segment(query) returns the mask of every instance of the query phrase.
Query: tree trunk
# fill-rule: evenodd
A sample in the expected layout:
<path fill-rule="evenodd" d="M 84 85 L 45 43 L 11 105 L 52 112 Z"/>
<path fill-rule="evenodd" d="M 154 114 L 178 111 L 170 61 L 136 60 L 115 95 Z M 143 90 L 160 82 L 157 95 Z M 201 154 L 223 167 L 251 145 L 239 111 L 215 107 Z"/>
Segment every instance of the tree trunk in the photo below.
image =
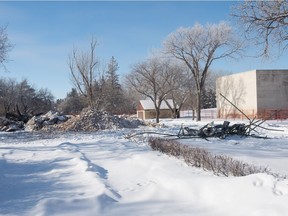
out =
<path fill-rule="evenodd" d="M 176 119 L 178 115 L 177 110 L 178 109 L 173 108 L 172 117 L 174 119 Z"/>
<path fill-rule="evenodd" d="M 195 110 L 193 108 L 192 113 L 192 119 L 194 122 L 195 116 Z"/>
<path fill-rule="evenodd" d="M 160 119 L 160 108 L 156 108 L 156 123 L 159 123 L 160 122 L 159 117 Z"/>
<path fill-rule="evenodd" d="M 197 95 L 196 108 L 196 115 L 197 113 L 196 121 L 201 121 L 201 91 L 197 91 Z"/>
<path fill-rule="evenodd" d="M 173 119 L 176 119 L 178 114 L 177 113 L 177 109 L 172 110 L 174 111 L 173 114 Z"/>
<path fill-rule="evenodd" d="M 176 109 L 176 117 L 177 119 L 180 118 L 180 109 Z"/>

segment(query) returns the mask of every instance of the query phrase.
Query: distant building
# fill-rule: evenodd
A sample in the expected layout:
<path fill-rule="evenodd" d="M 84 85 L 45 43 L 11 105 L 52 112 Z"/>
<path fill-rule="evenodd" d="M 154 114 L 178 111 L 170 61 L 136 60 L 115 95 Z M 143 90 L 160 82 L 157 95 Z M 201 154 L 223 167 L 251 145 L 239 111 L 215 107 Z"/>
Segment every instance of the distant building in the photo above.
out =
<path fill-rule="evenodd" d="M 154 104 L 152 100 L 148 99 L 146 100 L 140 100 L 137 107 L 137 116 L 138 118 L 143 120 L 156 118 L 156 112 Z M 161 104 L 160 109 L 160 118 L 171 118 L 172 116 L 171 112 L 168 106 L 164 100 Z M 171 99 L 167 100 L 167 101 L 172 108 L 173 106 L 173 100 Z"/>
<path fill-rule="evenodd" d="M 241 110 L 250 118 L 260 118 L 264 119 L 268 118 L 271 119 L 288 118 L 288 70 L 252 70 L 246 72 L 225 76 L 218 78 L 216 83 L 217 105 L 218 118 L 246 118 L 226 100 L 219 95 L 222 94 Z"/>

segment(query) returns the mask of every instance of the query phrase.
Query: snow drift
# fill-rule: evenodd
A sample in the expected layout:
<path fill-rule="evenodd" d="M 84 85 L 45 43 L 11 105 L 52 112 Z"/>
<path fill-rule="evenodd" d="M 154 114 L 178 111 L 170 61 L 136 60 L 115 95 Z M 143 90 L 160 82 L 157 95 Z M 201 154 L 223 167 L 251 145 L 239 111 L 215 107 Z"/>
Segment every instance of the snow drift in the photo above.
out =
<path fill-rule="evenodd" d="M 48 216 L 52 215 L 94 215 L 141 215 L 165 215 L 226 216 L 230 215 L 237 216 L 249 215 L 258 216 L 285 216 L 288 211 L 288 179 L 280 179 L 268 174 L 256 174 L 240 177 L 229 177 L 217 176 L 198 168 L 188 166 L 182 160 L 153 151 L 148 147 L 146 137 L 135 140 L 127 140 L 122 135 L 130 133 L 130 129 L 120 129 L 87 133 L 73 132 L 50 134 L 39 132 L 27 133 L 29 132 L 0 133 L 0 215 Z M 282 128 L 286 132 L 267 132 L 275 139 L 265 140 L 252 138 L 234 137 L 225 140 L 213 139 L 207 141 L 202 139 L 180 140 L 187 145 L 200 146 L 218 154 L 226 154 L 231 156 L 256 165 L 269 166 L 272 170 L 281 174 L 287 174 L 288 154 L 288 122 L 277 122 L 269 121 L 266 126 Z M 165 121 L 166 128 L 136 128 L 135 131 L 146 130 L 175 132 L 183 123 L 191 127 L 198 127 L 200 123 L 181 120 Z"/>

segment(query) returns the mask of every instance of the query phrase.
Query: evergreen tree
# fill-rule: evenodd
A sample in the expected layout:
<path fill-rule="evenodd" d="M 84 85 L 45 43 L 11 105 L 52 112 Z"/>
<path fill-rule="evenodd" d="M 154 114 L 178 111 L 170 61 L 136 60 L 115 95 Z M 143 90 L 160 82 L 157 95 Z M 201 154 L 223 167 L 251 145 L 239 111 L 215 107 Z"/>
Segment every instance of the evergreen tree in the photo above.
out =
<path fill-rule="evenodd" d="M 105 110 L 112 113 L 116 114 L 120 111 L 123 99 L 123 93 L 121 85 L 119 82 L 119 76 L 117 72 L 119 68 L 118 64 L 115 58 L 113 56 L 108 64 L 108 69 L 106 72 L 105 76 L 104 95 L 104 102 Z"/>
<path fill-rule="evenodd" d="M 113 55 L 108 65 L 108 70 L 106 72 L 106 76 L 108 85 L 110 85 L 110 86 L 113 90 L 121 88 L 121 85 L 119 83 L 119 74 L 118 76 L 117 72 L 119 68 L 118 64 Z"/>
<path fill-rule="evenodd" d="M 216 107 L 216 93 L 213 89 L 209 88 L 211 89 L 204 89 L 202 93 L 202 104 L 201 108 L 203 109 L 214 108 Z"/>

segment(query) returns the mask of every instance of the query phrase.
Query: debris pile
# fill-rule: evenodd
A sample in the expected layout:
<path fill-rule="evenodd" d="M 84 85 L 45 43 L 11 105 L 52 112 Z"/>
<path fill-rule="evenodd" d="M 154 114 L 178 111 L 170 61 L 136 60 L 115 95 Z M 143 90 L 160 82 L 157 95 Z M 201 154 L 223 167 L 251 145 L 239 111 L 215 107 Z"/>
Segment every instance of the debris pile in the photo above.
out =
<path fill-rule="evenodd" d="M 39 114 L 34 116 L 29 120 L 25 121 L 19 121 L 13 119 L 5 117 L 0 117 L 0 131 L 5 131 L 10 132 L 24 129 L 27 131 L 38 131 L 40 130 L 44 132 L 61 131 L 95 131 L 108 129 L 129 128 L 135 128 L 141 125 L 145 124 L 137 118 L 131 118 L 127 116 L 118 116 L 112 115 L 107 112 L 103 111 L 92 110 L 87 108 L 83 110 L 80 114 L 75 116 L 71 115 L 62 115 L 57 112 L 50 111 L 45 114 Z"/>
<path fill-rule="evenodd" d="M 109 114 L 108 112 L 89 109 L 84 109 L 79 115 L 75 116 L 71 116 L 66 122 L 59 124 L 45 126 L 41 129 L 45 131 L 51 130 L 68 131 L 95 131 L 108 129 L 127 128 L 135 128 L 139 126 L 139 125 L 143 125 L 143 122 L 137 119 L 129 119 L 125 117 L 120 117 L 113 115 Z"/>
<path fill-rule="evenodd" d="M 11 132 L 19 130 L 23 130 L 24 128 L 24 122 L 20 121 L 16 121 L 12 120 L 9 119 L 4 117 L 0 117 L 0 131 Z"/>
<path fill-rule="evenodd" d="M 187 137 L 197 137 L 207 139 L 205 138 L 212 137 L 217 137 L 223 139 L 230 135 L 251 136 L 256 136 L 249 133 L 253 130 L 254 132 L 256 127 L 261 126 L 259 125 L 253 126 L 253 129 L 252 126 L 254 124 L 249 124 L 237 123 L 232 125 L 231 126 L 229 121 L 224 121 L 223 124 L 219 124 L 215 125 L 213 121 L 200 128 L 201 129 L 194 129 L 187 127 L 181 127 L 177 136 L 180 138 Z M 262 137 L 265 138 L 267 137 Z"/>
<path fill-rule="evenodd" d="M 224 139 L 228 136 L 235 135 L 246 137 L 251 136 L 249 137 L 268 139 L 270 138 L 262 135 L 255 129 L 260 128 L 265 130 L 278 131 L 284 132 L 281 130 L 268 128 L 261 126 L 266 120 L 260 120 L 254 121 L 254 120 L 247 124 L 242 123 L 238 123 L 230 125 L 230 121 L 224 121 L 223 124 L 214 124 L 213 121 L 198 129 L 186 127 L 181 126 L 179 132 L 176 134 L 150 131 L 138 132 L 131 134 L 126 135 L 125 138 L 130 138 L 141 135 L 146 134 L 151 134 L 158 135 L 172 139 L 183 139 L 196 138 L 200 138 L 208 140 L 208 138 L 212 137 L 217 138 Z"/>
<path fill-rule="evenodd" d="M 45 114 L 33 116 L 30 120 L 26 123 L 25 128 L 26 131 L 33 131 L 42 129 L 44 126 L 51 125 L 59 124 L 64 122 L 68 120 L 69 118 L 68 116 L 62 115 L 61 116 L 58 112 L 54 112 L 50 111 Z"/>

